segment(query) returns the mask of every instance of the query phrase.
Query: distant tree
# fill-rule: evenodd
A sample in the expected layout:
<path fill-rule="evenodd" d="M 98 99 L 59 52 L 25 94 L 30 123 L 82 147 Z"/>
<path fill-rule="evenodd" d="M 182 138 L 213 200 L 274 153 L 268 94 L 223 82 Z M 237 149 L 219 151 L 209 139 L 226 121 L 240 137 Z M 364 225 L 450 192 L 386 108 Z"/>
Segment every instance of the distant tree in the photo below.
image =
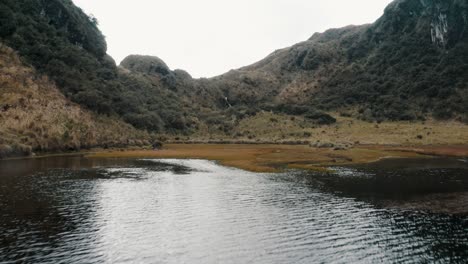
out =
<path fill-rule="evenodd" d="M 335 123 L 336 123 L 337 120 L 328 114 L 320 111 L 314 110 L 311 111 L 305 114 L 305 118 L 313 120 L 318 124 L 321 125 L 329 125 Z"/>
<path fill-rule="evenodd" d="M 93 14 L 89 14 L 88 17 L 90 22 L 96 27 L 99 25 L 99 21 L 98 20 Z"/>

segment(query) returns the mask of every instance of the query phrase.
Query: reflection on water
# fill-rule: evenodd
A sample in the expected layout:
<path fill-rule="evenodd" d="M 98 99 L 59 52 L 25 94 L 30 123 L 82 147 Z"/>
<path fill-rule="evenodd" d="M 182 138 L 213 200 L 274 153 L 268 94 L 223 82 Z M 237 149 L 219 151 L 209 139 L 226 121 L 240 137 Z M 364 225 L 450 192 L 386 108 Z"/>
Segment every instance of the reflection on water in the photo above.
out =
<path fill-rule="evenodd" d="M 199 160 L 158 160 L 90 159 L 80 157 L 50 158 L 0 162 L 0 263 L 28 262 L 33 263 L 292 263 L 335 262 L 341 263 L 360 262 L 464 262 L 468 257 L 468 221 L 466 202 L 468 166 L 465 162 L 451 159 L 384 161 L 371 165 L 336 168 L 333 174 L 315 174 L 295 171 L 279 174 L 261 174 L 223 167 L 212 162 Z M 451 204 L 457 204 L 449 211 L 462 214 L 433 213 L 433 209 Z"/>

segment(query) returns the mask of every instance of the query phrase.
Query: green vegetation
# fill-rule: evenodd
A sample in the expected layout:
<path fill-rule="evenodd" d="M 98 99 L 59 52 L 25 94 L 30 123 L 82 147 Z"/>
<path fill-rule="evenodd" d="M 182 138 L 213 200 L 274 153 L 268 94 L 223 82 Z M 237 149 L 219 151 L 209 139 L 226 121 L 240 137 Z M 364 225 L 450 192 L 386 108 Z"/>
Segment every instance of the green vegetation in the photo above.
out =
<path fill-rule="evenodd" d="M 336 119 L 328 114 L 325 113 L 320 111 L 311 111 L 313 112 L 309 112 L 304 116 L 307 118 L 315 121 L 317 124 L 322 125 L 329 125 L 335 123 L 336 123 Z"/>
<path fill-rule="evenodd" d="M 126 121 L 138 128 L 159 132 L 180 133 L 190 133 L 203 123 L 212 124 L 225 123 L 233 115 L 237 118 L 243 118 L 246 112 L 256 113 L 260 110 L 278 111 L 289 114 L 302 115 L 311 112 L 358 108 L 355 116 L 368 121 L 423 120 L 431 116 L 440 119 L 450 119 L 467 120 L 468 40 L 467 3 L 457 0 L 441 1 L 397 0 L 388 7 L 383 17 L 371 25 L 330 30 L 322 34 L 316 34 L 307 41 L 286 49 L 277 51 L 259 63 L 210 79 L 193 80 L 188 73 L 180 70 L 173 71 L 159 58 L 144 56 L 130 56 L 123 61 L 120 70 L 106 53 L 106 43 L 95 18 L 87 16 L 69 0 L 6 0 L 0 3 L 1 24 L 0 37 L 30 63 L 53 80 L 68 98 L 100 114 L 121 116 Z M 435 26 L 444 26 L 445 22 L 448 26 L 442 38 L 434 36 Z M 319 118 L 319 123 L 334 123 L 330 118 Z M 447 21 L 439 21 L 445 15 Z"/>
<path fill-rule="evenodd" d="M 350 26 L 315 34 L 308 40 L 288 48 L 276 51 L 260 62 L 210 79 L 194 79 L 184 70 L 172 70 L 158 57 L 130 55 L 118 67 L 107 53 L 105 38 L 98 28 L 98 20 L 87 15 L 70 0 L 1 0 L 0 5 L 0 43 L 11 47 L 22 61 L 8 66 L 8 55 L 1 54 L 5 68 L 0 71 L 0 123 L 0 157 L 9 153 L 24 154 L 35 150 L 74 149 L 97 146 L 158 145 L 154 133 L 163 134 L 169 138 L 238 139 L 256 142 L 272 138 L 276 141 L 325 137 L 327 141 L 332 141 L 327 135 L 338 135 L 345 139 L 348 133 L 373 133 L 373 142 L 378 142 L 376 134 L 383 138 L 394 127 L 388 122 L 446 122 L 458 130 L 466 129 L 466 125 L 454 125 L 453 122 L 468 122 L 468 4 L 462 0 L 395 0 L 386 10 L 384 15 L 372 25 Z M 432 132 L 418 129 L 417 134 L 404 139 L 430 144 L 436 141 Z M 40 98 L 49 98 L 56 106 L 52 109 Z M 55 114 L 57 108 L 65 108 L 60 117 Z M 249 127 L 249 123 L 259 125 L 258 129 Z M 374 123 L 384 124 L 385 131 Z M 33 87 L 49 87 L 38 91 Z M 342 117 L 350 123 L 342 124 Z M 401 142 L 393 138 L 387 142 Z"/>
<path fill-rule="evenodd" d="M 156 142 L 156 136 L 137 129 L 117 118 L 93 113 L 88 110 L 84 110 L 64 97 L 53 83 L 49 81 L 47 77 L 40 75 L 32 69 L 22 64 L 15 52 L 6 46 L 0 45 L 0 154 L 0 158 L 15 156 L 29 156 L 32 152 L 61 151 L 74 151 L 82 149 L 98 147 L 105 148 L 130 147 L 128 146 L 148 147 Z"/>
<path fill-rule="evenodd" d="M 468 61 L 468 7 L 467 1 L 452 0 L 442 1 L 396 0 L 387 8 L 384 15 L 374 24 L 333 29 L 320 34 L 315 34 L 309 40 L 275 52 L 260 62 L 216 78 L 215 80 L 232 102 L 254 105 L 265 110 L 275 109 L 288 114 L 301 115 L 312 109 L 328 111 L 349 111 L 355 117 L 372 122 L 376 121 L 421 120 L 433 117 L 437 119 L 467 121 Z"/>
<path fill-rule="evenodd" d="M 157 86 L 137 76 L 132 76 L 119 70 L 112 59 L 106 53 L 106 43 L 104 37 L 97 27 L 97 20 L 86 15 L 69 0 L 5 0 L 0 2 L 0 37 L 2 41 L 16 50 L 26 61 L 34 66 L 42 74 L 49 76 L 57 85 L 64 94 L 73 101 L 100 114 L 111 116 L 117 115 L 136 127 L 153 131 L 180 131 L 188 129 L 184 120 L 181 99 L 173 92 L 167 91 L 162 85 Z"/>
<path fill-rule="evenodd" d="M 462 20 L 468 13 L 466 2 L 456 1 L 434 1 L 433 5 L 421 1 L 410 0 L 393 2 L 387 9 L 383 17 L 374 24 L 361 31 L 357 36 L 359 40 L 345 47 L 349 65 L 339 70 L 323 84 L 328 88 L 322 90 L 319 96 L 313 102 L 327 108 L 336 108 L 345 104 L 350 106 L 357 105 L 363 109 L 362 113 L 369 109 L 371 115 L 365 115 L 367 119 L 408 120 L 424 119 L 430 114 L 439 119 L 464 118 L 467 108 L 463 105 L 468 87 L 468 35 L 464 34 L 468 27 L 468 22 Z M 447 15 L 448 31 L 443 44 L 431 40 L 431 29 L 441 18 L 440 14 Z"/>

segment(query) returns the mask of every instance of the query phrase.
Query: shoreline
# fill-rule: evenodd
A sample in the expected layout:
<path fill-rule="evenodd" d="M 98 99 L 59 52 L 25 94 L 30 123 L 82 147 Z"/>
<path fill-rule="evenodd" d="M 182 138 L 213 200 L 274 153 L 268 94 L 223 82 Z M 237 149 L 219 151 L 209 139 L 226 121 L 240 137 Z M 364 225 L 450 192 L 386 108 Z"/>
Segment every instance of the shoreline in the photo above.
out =
<path fill-rule="evenodd" d="M 279 143 L 273 144 L 268 142 L 254 143 L 234 143 L 230 142 L 210 143 L 179 142 L 166 144 L 161 150 L 156 150 L 135 147 L 108 149 L 97 148 L 75 152 L 51 153 L 40 153 L 34 156 L 24 157 L 13 157 L 2 159 L 0 161 L 68 156 L 82 156 L 90 158 L 153 158 L 166 159 L 170 158 L 183 159 L 204 159 L 218 162 L 223 165 L 254 172 L 278 172 L 288 169 L 302 169 L 320 171 L 327 171 L 327 167 L 370 163 L 389 158 L 419 158 L 442 157 L 453 157 L 468 158 L 468 145 L 440 145 L 436 146 L 418 145 L 399 146 L 395 145 L 359 145 L 346 149 L 320 148 L 302 144 Z"/>
<path fill-rule="evenodd" d="M 91 158 L 158 158 L 163 159 L 167 158 L 186 159 L 203 159 L 216 161 L 225 166 L 233 167 L 254 172 L 278 172 L 287 169 L 301 169 L 325 171 L 328 166 L 346 165 L 372 163 L 387 158 L 425 158 L 439 156 L 468 157 L 468 145 L 448 146 L 405 146 L 367 145 L 359 145 L 348 149 L 338 150 L 327 148 L 318 148 L 307 145 L 263 144 L 208 144 L 181 143 L 177 144 L 168 144 L 161 150 L 110 150 L 102 152 L 93 152 L 84 156 Z"/>

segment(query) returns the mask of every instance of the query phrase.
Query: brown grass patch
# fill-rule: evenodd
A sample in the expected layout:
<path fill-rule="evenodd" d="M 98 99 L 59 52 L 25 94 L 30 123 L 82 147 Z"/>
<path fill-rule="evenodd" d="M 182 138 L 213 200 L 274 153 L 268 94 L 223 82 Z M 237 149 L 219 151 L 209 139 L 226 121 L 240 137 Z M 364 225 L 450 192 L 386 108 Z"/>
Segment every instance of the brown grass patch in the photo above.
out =
<path fill-rule="evenodd" d="M 160 151 L 141 150 L 133 151 L 115 151 L 103 152 L 87 155 L 91 158 L 151 158 L 204 159 L 217 161 L 224 165 L 255 172 L 275 172 L 283 170 L 287 168 L 295 168 L 317 170 L 325 170 L 324 167 L 332 165 L 341 165 L 355 163 L 363 163 L 370 162 L 389 157 L 421 157 L 421 155 L 413 152 L 393 150 L 386 150 L 385 147 L 363 148 L 356 148 L 348 150 L 339 151 L 335 151 L 331 149 L 319 149 L 301 145 L 257 145 L 211 144 L 170 144 Z"/>
<path fill-rule="evenodd" d="M 101 146 L 112 147 L 128 146 L 132 143 L 141 145 L 149 145 L 149 135 L 145 132 L 137 130 L 128 124 L 118 119 L 97 115 L 80 107 L 66 99 L 53 83 L 43 76 L 38 75 L 35 70 L 22 64 L 17 55 L 10 48 L 0 45 L 0 158 L 12 156 L 23 156 L 31 154 L 31 151 L 49 151 L 78 150 L 84 148 Z"/>
<path fill-rule="evenodd" d="M 336 113 L 330 113 L 337 119 L 337 123 L 332 125 L 318 126 L 311 121 L 299 116 L 292 116 L 267 112 L 260 112 L 255 116 L 241 120 L 228 135 L 207 130 L 201 130 L 193 135 L 181 139 L 181 141 L 191 142 L 213 142 L 217 141 L 263 143 L 261 142 L 269 142 L 277 144 L 299 141 L 305 141 L 313 143 L 319 141 L 346 144 L 359 142 L 359 144 L 376 145 L 415 145 L 419 146 L 428 145 L 451 145 L 468 144 L 468 125 L 461 122 L 428 120 L 424 122 L 420 121 L 409 122 L 405 121 L 395 122 L 371 123 L 349 117 L 343 117 Z"/>

